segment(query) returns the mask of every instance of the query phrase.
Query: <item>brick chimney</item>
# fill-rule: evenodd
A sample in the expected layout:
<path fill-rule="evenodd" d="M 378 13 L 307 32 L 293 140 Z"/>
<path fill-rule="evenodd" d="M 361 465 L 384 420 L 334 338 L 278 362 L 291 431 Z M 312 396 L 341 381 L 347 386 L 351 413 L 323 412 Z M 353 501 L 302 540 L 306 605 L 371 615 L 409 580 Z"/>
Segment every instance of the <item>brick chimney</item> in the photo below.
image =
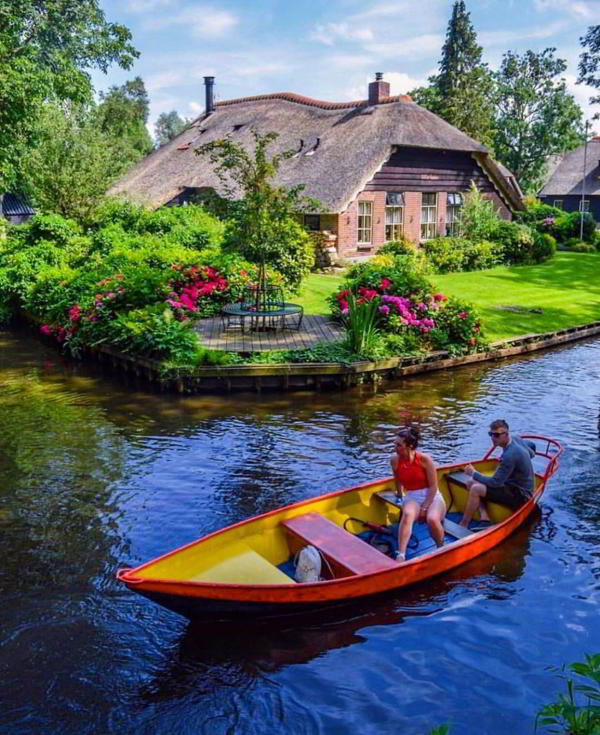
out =
<path fill-rule="evenodd" d="M 206 117 L 213 113 L 215 109 L 214 98 L 214 76 L 204 76 L 205 92 L 205 117 Z"/>
<path fill-rule="evenodd" d="M 368 87 L 368 102 L 369 106 L 377 105 L 385 98 L 389 97 L 390 89 L 390 83 L 383 81 L 383 73 L 378 71 L 375 75 L 375 81 L 370 83 Z"/>

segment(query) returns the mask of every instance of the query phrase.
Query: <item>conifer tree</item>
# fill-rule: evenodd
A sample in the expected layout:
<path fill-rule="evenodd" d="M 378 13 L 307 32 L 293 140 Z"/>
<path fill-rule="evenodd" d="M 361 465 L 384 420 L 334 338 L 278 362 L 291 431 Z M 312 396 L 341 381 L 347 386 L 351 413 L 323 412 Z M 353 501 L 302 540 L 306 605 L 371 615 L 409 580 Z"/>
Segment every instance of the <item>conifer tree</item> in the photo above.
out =
<path fill-rule="evenodd" d="M 464 0 L 455 0 L 439 65 L 439 74 L 429 78 L 430 87 L 414 90 L 411 94 L 417 103 L 421 104 L 490 149 L 492 144 L 493 115 L 492 94 L 492 78 L 486 64 L 482 63 L 482 47 L 477 44 L 477 37 L 466 8 Z"/>

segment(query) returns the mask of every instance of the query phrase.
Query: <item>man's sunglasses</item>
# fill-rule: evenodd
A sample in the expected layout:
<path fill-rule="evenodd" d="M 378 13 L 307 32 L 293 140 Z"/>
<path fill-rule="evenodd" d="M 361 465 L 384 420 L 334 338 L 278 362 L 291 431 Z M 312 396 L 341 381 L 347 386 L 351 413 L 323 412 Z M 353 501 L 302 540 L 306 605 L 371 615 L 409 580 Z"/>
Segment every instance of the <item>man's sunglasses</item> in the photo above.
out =
<path fill-rule="evenodd" d="M 491 437 L 498 437 L 506 433 L 505 431 L 496 432 L 494 431 L 488 431 L 488 435 Z"/>

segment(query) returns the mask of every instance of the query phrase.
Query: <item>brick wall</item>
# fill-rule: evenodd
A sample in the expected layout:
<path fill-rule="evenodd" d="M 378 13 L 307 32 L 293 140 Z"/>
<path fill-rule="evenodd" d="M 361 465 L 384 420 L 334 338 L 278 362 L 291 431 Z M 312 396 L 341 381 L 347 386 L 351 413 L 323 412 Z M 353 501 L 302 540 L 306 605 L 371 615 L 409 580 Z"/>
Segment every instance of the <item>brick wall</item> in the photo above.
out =
<path fill-rule="evenodd" d="M 351 257 L 373 255 L 385 242 L 385 205 L 386 193 L 382 191 L 362 191 L 343 213 L 337 215 L 338 253 L 339 257 Z M 420 241 L 421 211 L 421 192 L 404 192 L 404 236 L 418 246 Z M 372 201 L 373 224 L 372 229 L 372 241 L 370 245 L 357 243 L 358 231 L 358 201 Z M 437 205 L 436 228 L 438 237 L 445 235 L 445 228 L 447 204 L 447 192 L 437 192 Z M 492 200 L 502 219 L 510 220 L 513 215 L 496 193 L 490 193 L 485 196 Z M 333 226 L 324 227 L 325 217 L 321 215 L 321 228 L 334 231 Z M 326 215 L 332 218 L 336 215 Z"/>

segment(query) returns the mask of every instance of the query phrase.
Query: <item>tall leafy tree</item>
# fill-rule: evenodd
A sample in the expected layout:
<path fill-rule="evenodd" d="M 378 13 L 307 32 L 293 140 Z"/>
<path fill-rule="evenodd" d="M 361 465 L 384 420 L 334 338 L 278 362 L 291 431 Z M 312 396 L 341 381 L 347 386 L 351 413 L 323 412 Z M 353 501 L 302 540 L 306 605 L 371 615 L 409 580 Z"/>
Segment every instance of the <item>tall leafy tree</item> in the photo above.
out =
<path fill-rule="evenodd" d="M 161 146 L 176 138 L 185 128 L 189 121 L 180 117 L 176 110 L 161 113 L 157 119 L 155 125 L 155 138 L 158 145 Z"/>
<path fill-rule="evenodd" d="M 46 103 L 37 121 L 37 136 L 36 145 L 26 147 L 22 152 L 21 160 L 22 184 L 37 207 L 43 211 L 55 212 L 84 222 L 102 198 L 112 182 L 132 164 L 141 157 L 141 153 L 131 146 L 127 138 L 115 136 L 103 130 L 98 123 L 96 106 L 71 103 Z"/>
<path fill-rule="evenodd" d="M 578 68 L 579 73 L 577 83 L 584 83 L 595 88 L 600 90 L 600 25 L 590 26 L 585 36 L 581 38 L 581 45 L 585 50 L 581 53 Z M 589 98 L 591 104 L 600 104 L 600 95 Z M 594 119 L 600 119 L 600 110 L 594 114 Z"/>
<path fill-rule="evenodd" d="M 100 6 L 100 0 L 0 0 L 0 191 L 10 188 L 18 177 L 20 152 L 22 147 L 35 139 L 37 128 L 36 121 L 47 99 L 69 100 L 83 102 L 91 99 L 92 91 L 89 72 L 94 67 L 105 72 L 111 64 L 116 63 L 124 69 L 130 68 L 138 53 L 131 43 L 131 32 L 124 26 L 108 22 Z"/>
<path fill-rule="evenodd" d="M 261 263 L 261 281 L 264 277 L 263 264 L 270 264 L 281 272 L 292 289 L 296 291 L 314 263 L 314 253 L 311 239 L 298 220 L 298 214 L 304 211 L 319 211 L 322 205 L 316 200 L 303 196 L 304 185 L 298 185 L 289 189 L 276 185 L 273 181 L 282 162 L 292 156 L 295 151 L 286 151 L 270 155 L 268 149 L 277 140 L 278 134 L 274 132 L 261 133 L 252 127 L 255 150 L 251 153 L 228 137 L 205 144 L 196 149 L 196 154 L 207 157 L 220 180 L 223 192 L 228 199 L 237 200 L 237 204 L 228 223 L 226 237 L 228 246 L 239 251 L 250 259 Z"/>
<path fill-rule="evenodd" d="M 101 101 L 98 107 L 98 120 L 101 130 L 110 136 L 126 140 L 133 149 L 144 155 L 152 151 L 153 145 L 151 137 L 146 127 L 149 115 L 149 100 L 143 80 L 138 76 L 131 80 L 127 81 L 121 86 L 114 85 L 109 88 L 108 92 L 99 94 Z"/>
<path fill-rule="evenodd" d="M 548 48 L 539 53 L 528 51 L 521 55 L 510 52 L 504 54 L 499 71 L 495 73 L 496 89 L 496 116 L 494 144 L 498 159 L 514 173 L 525 191 L 535 191 L 543 182 L 544 169 L 548 156 L 576 148 L 583 140 L 582 112 L 572 96 L 567 92 L 565 80 L 559 76 L 566 70 L 565 60 L 554 57 L 555 48 Z"/>
<path fill-rule="evenodd" d="M 491 90 L 492 86 L 492 78 L 487 66 L 482 60 L 482 47 L 477 44 L 477 36 L 466 8 L 464 0 L 455 0 L 439 65 L 439 74 L 429 78 L 429 86 L 413 90 L 411 94 L 417 103 L 422 105 L 439 115 L 448 122 L 488 147 L 492 145 L 493 109 Z"/>

